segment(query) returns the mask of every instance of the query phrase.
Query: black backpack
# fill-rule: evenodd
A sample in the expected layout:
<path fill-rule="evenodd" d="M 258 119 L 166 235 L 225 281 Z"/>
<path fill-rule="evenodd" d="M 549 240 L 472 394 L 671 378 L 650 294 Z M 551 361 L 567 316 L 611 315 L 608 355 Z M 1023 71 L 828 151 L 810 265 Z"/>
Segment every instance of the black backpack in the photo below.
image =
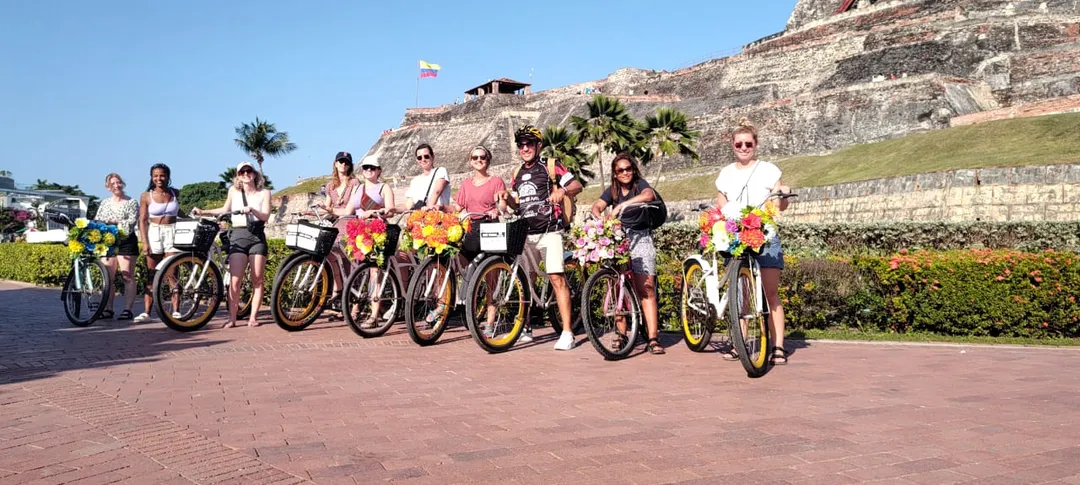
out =
<path fill-rule="evenodd" d="M 654 230 L 658 228 L 666 222 L 668 215 L 666 204 L 655 187 L 651 187 L 657 199 L 649 203 L 656 206 L 638 207 L 623 211 L 621 219 L 624 225 L 631 229 L 640 230 Z M 636 186 L 626 198 L 631 198 L 638 195 Z M 617 192 L 614 186 L 609 188 L 613 195 Z M 621 202 L 622 197 L 616 198 L 612 197 L 613 201 Z"/>

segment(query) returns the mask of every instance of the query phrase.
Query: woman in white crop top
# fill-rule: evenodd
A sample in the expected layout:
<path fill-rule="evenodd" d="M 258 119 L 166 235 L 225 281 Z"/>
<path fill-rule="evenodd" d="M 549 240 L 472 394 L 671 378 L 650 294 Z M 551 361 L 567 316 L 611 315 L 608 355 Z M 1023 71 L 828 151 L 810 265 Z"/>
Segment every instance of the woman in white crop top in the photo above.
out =
<path fill-rule="evenodd" d="M 782 184 L 780 169 L 772 163 L 757 160 L 758 135 L 754 126 L 745 117 L 733 134 L 732 147 L 737 161 L 724 167 L 716 180 L 716 206 L 721 208 L 726 218 L 737 217 L 741 210 L 748 206 L 760 206 L 772 192 L 790 193 L 790 188 Z M 783 253 L 778 235 L 755 257 L 761 269 L 761 277 L 771 315 L 771 330 L 776 338 L 771 358 L 774 364 L 786 364 L 788 354 L 784 347 L 784 313 L 778 294 L 780 274 L 783 267 Z M 777 206 L 781 212 L 789 206 L 789 199 L 780 199 Z M 728 358 L 737 358 L 736 354 Z"/>
<path fill-rule="evenodd" d="M 228 251 L 230 275 L 231 279 L 228 298 L 229 318 L 223 328 L 234 327 L 238 308 L 238 300 L 244 277 L 250 261 L 250 279 L 253 290 L 253 308 L 247 324 L 252 327 L 259 325 L 257 317 L 263 293 L 265 267 L 268 251 L 265 230 L 265 224 L 270 214 L 270 192 L 264 186 L 264 177 L 247 161 L 239 163 L 233 185 L 229 190 L 225 204 L 221 208 L 208 210 L 192 209 L 193 214 L 219 215 L 228 212 L 240 212 L 231 216 L 232 226 Z"/>
<path fill-rule="evenodd" d="M 157 264 L 165 258 L 178 252 L 173 246 L 176 219 L 185 215 L 179 206 L 178 200 L 180 191 L 171 187 L 171 171 L 168 166 L 162 163 L 157 163 L 151 167 L 149 184 L 146 192 L 142 193 L 138 205 L 140 238 L 142 242 L 142 249 L 146 256 L 146 266 L 148 270 L 144 295 L 144 311 L 133 319 L 135 323 L 143 323 L 151 321 L 152 299 L 152 283 L 155 276 Z M 173 304 L 174 309 L 178 306 L 178 300 L 174 299 Z M 178 318 L 180 313 L 174 313 Z"/>

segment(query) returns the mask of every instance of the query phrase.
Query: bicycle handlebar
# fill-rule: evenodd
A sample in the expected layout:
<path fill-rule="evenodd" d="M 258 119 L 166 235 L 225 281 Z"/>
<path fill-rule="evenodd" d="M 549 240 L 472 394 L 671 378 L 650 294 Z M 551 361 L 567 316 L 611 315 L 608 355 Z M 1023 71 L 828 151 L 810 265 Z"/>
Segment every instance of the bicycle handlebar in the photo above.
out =
<path fill-rule="evenodd" d="M 762 203 L 758 205 L 759 208 L 764 205 L 765 202 L 774 198 L 783 199 L 798 197 L 798 193 L 786 193 L 774 192 L 770 193 Z M 706 203 L 700 203 L 696 209 L 691 209 L 691 212 L 699 212 L 708 210 L 712 207 Z"/>

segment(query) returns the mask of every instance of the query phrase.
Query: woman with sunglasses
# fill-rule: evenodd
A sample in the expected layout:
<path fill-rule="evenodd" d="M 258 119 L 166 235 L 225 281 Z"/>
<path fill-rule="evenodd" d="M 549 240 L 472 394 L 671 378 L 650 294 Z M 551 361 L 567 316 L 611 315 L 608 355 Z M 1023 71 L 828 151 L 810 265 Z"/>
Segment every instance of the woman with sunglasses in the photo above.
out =
<path fill-rule="evenodd" d="M 488 171 L 491 161 L 491 153 L 485 146 L 477 146 L 470 153 L 469 164 L 474 171 L 471 177 L 463 181 L 452 202 L 453 211 L 473 213 L 471 231 L 463 237 L 461 254 L 470 261 L 480 253 L 479 228 L 479 223 L 493 221 L 498 218 L 498 210 L 496 204 L 496 195 L 506 190 L 506 185 L 502 178 L 490 175 Z"/>
<path fill-rule="evenodd" d="M 266 189 L 263 176 L 255 170 L 251 163 L 244 161 L 237 165 L 237 173 L 224 205 L 218 209 L 202 210 L 195 208 L 191 211 L 195 215 L 218 215 L 228 212 L 241 212 L 232 216 L 232 226 L 228 250 L 229 266 L 231 280 L 228 298 L 229 317 L 223 328 L 235 327 L 240 293 L 245 272 L 250 262 L 250 279 L 253 291 L 252 301 L 253 307 L 248 323 L 249 328 L 259 326 L 257 317 L 263 294 L 265 268 L 268 252 L 265 224 L 270 214 L 270 192 Z"/>
<path fill-rule="evenodd" d="M 322 208 L 327 212 L 346 216 L 344 210 L 352 198 L 356 188 L 360 186 L 360 181 L 355 177 L 353 160 L 351 154 L 343 151 L 336 154 L 332 167 L 331 178 L 324 188 L 327 198 Z M 338 227 L 339 231 L 344 231 L 344 227 Z"/>
<path fill-rule="evenodd" d="M 429 208 L 441 208 L 450 204 L 450 181 L 447 169 L 443 167 L 435 168 L 435 156 L 432 147 L 426 143 L 418 146 L 415 151 L 417 163 L 424 173 L 414 177 L 406 194 L 407 200 L 407 207 L 414 209 Z"/>
<path fill-rule="evenodd" d="M 611 163 L 611 185 L 591 207 L 592 216 L 600 220 L 605 209 L 611 207 L 608 218 L 619 217 L 630 241 L 630 263 L 634 288 L 640 299 L 642 309 L 644 313 L 649 340 L 646 349 L 650 354 L 658 355 L 667 353 L 658 341 L 658 305 L 655 285 L 656 265 L 656 252 L 652 238 L 652 233 L 645 208 L 633 207 L 624 211 L 626 205 L 652 202 L 657 198 L 654 189 L 641 175 L 637 160 L 629 154 L 623 153 L 616 156 Z M 625 333 L 624 322 L 617 322 L 621 330 Z"/>
<path fill-rule="evenodd" d="M 361 176 L 363 181 L 344 208 L 335 210 L 335 215 L 341 216 L 350 215 L 363 219 L 379 216 L 382 209 L 382 216 L 393 214 L 395 210 L 394 190 L 387 184 L 379 181 L 382 171 L 380 163 L 376 157 L 370 156 L 361 160 Z M 377 328 L 377 316 L 381 314 L 380 309 L 380 300 L 373 298 L 370 318 L 360 323 L 361 328 L 368 329 Z M 379 273 L 378 268 L 371 268 L 371 281 L 377 281 Z M 341 234 L 345 234 L 345 228 L 341 228 Z"/>
<path fill-rule="evenodd" d="M 150 172 L 150 181 L 146 192 L 142 193 L 139 203 L 139 230 L 146 259 L 147 275 L 144 296 L 144 311 L 133 319 L 135 323 L 151 322 L 152 298 L 152 284 L 155 276 L 157 264 L 165 258 L 178 252 L 173 245 L 176 219 L 185 216 L 178 203 L 179 191 L 171 187 L 171 170 L 166 164 L 159 163 L 152 166 Z M 179 313 L 173 313 L 176 318 L 180 317 Z"/>
<path fill-rule="evenodd" d="M 749 119 L 743 118 L 733 133 L 732 147 L 736 160 L 722 169 L 715 183 L 717 189 L 716 206 L 721 208 L 726 218 L 735 218 L 747 206 L 757 207 L 766 201 L 769 195 L 775 192 L 790 193 L 790 188 L 782 183 L 780 169 L 772 163 L 757 160 L 758 132 Z M 776 340 L 771 357 L 773 364 L 787 364 L 788 354 L 784 347 L 784 332 L 785 328 L 784 313 L 778 294 L 780 274 L 784 266 L 783 253 L 778 235 L 755 257 L 761 269 L 761 278 L 771 315 L 770 326 Z M 780 199 L 777 206 L 780 211 L 787 210 L 789 199 Z M 737 360 L 738 355 L 733 352 L 725 358 Z"/>

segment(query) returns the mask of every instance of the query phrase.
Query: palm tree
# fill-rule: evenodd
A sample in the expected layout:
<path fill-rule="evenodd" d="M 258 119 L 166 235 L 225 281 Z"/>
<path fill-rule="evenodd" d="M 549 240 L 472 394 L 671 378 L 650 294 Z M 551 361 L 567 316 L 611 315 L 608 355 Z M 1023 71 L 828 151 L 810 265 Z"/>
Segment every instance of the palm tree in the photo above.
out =
<path fill-rule="evenodd" d="M 596 145 L 596 152 L 594 156 L 598 163 L 602 188 L 606 188 L 602 163 L 602 154 L 604 150 L 615 151 L 620 148 L 631 146 L 637 138 L 635 121 L 627 111 L 625 105 L 617 99 L 600 95 L 596 95 L 591 102 L 587 102 L 588 118 L 573 116 L 569 119 L 581 140 L 590 142 Z"/>
<path fill-rule="evenodd" d="M 260 173 L 263 173 L 264 156 L 277 157 L 284 155 L 296 150 L 297 145 L 289 141 L 288 132 L 278 132 L 274 124 L 261 120 L 257 116 L 253 124 L 244 123 L 234 129 L 238 138 L 234 139 L 235 143 L 254 159 L 259 165 Z"/>
<path fill-rule="evenodd" d="M 219 175 L 220 180 L 219 185 L 223 188 L 227 188 L 231 186 L 237 174 L 237 171 L 235 167 L 229 167 Z M 264 184 L 267 189 L 273 190 L 273 185 L 269 177 L 264 174 L 263 176 Z"/>
<path fill-rule="evenodd" d="M 689 129 L 688 120 L 685 114 L 673 108 L 662 107 L 657 109 L 656 114 L 646 117 L 642 130 L 646 155 L 643 159 L 643 164 L 656 159 L 660 160 L 655 181 L 659 182 L 659 177 L 663 172 L 663 158 L 677 154 L 688 156 L 695 162 L 700 161 L 700 157 L 696 150 L 697 143 L 700 133 Z"/>
<path fill-rule="evenodd" d="M 549 125 L 543 129 L 543 146 L 541 156 L 558 160 L 584 184 L 595 175 L 587 166 L 590 157 L 580 148 L 580 138 L 577 133 L 570 132 L 564 127 L 556 125 Z"/>

